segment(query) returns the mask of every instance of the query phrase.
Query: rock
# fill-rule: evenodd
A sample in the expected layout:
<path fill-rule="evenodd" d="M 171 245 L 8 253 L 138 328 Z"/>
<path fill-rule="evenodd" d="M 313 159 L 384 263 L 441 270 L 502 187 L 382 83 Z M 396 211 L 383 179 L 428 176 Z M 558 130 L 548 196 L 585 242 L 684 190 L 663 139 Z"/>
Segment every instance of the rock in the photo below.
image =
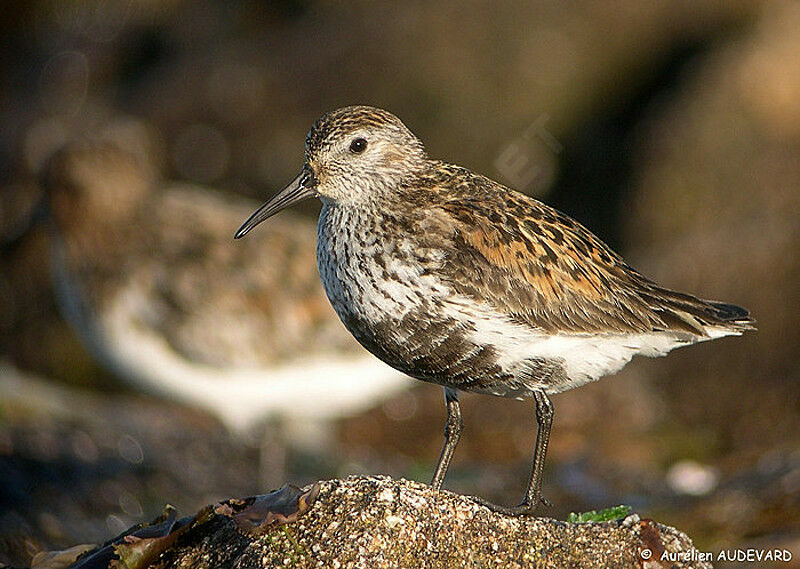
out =
<path fill-rule="evenodd" d="M 711 567 L 708 562 L 674 562 L 678 553 L 691 559 L 699 557 L 689 538 L 677 530 L 634 515 L 610 522 L 569 523 L 546 518 L 516 518 L 497 514 L 463 496 L 447 492 L 437 493 L 424 484 L 381 476 L 356 476 L 345 479 L 321 482 L 303 490 L 289 486 L 270 495 L 242 500 L 231 500 L 202 510 L 195 517 L 169 524 L 171 535 L 149 540 L 130 536 L 119 541 L 118 551 L 130 555 L 130 544 L 140 542 L 161 554 L 146 566 L 162 568 L 251 568 L 272 567 L 325 568 L 366 567 L 373 569 L 403 567 L 523 568 L 598 567 L 608 568 Z M 93 567 L 84 555 L 77 563 L 83 567 Z M 258 516 L 267 521 L 259 527 L 253 523 Z M 659 561 L 665 552 L 672 554 L 669 561 Z M 150 527 L 166 527 L 162 518 Z M 139 558 L 147 558 L 150 552 L 140 553 Z"/>

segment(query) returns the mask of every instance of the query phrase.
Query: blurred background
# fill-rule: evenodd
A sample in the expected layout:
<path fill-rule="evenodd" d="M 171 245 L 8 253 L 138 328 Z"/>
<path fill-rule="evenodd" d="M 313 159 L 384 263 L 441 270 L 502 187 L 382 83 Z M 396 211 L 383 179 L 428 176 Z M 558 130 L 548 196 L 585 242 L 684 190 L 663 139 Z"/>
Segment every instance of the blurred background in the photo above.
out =
<path fill-rule="evenodd" d="M 374 104 L 396 113 L 425 143 L 431 156 L 456 162 L 546 201 L 581 221 L 646 274 L 665 286 L 746 306 L 758 320 L 759 332 L 691 347 L 657 360 L 636 360 L 616 376 L 554 398 L 556 415 L 544 483 L 552 517 L 619 504 L 687 532 L 701 551 L 754 547 L 788 549 L 800 558 L 800 199 L 800 4 L 792 0 L 441 3 L 193 1 L 6 1 L 0 36 L 0 563 L 23 565 L 38 551 L 104 540 L 174 504 L 186 515 L 215 500 L 266 492 L 282 483 L 376 472 L 428 482 L 440 449 L 445 412 L 440 387 L 406 382 L 370 365 L 333 317 L 318 285 L 314 257 L 315 202 L 281 216 L 240 243 L 230 237 L 252 208 L 295 176 L 302 163 L 305 132 L 321 113 L 348 104 Z M 535 431 L 532 404 L 464 395 L 466 430 L 447 479 L 446 488 L 512 504 L 524 490 Z M 336 359 L 338 398 L 304 397 L 316 376 L 308 356 Z"/>

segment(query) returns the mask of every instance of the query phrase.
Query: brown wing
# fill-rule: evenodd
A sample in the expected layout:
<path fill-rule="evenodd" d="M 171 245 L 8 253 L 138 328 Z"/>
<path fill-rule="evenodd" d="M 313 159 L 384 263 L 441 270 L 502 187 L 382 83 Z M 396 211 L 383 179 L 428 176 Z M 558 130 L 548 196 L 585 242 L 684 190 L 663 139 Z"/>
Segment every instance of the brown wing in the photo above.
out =
<path fill-rule="evenodd" d="M 664 330 L 686 337 L 706 336 L 704 328 L 710 325 L 745 329 L 751 321 L 744 309 L 703 300 L 660 288 L 637 272 L 598 238 L 574 220 L 542 203 L 507 189 L 485 178 L 457 169 L 447 185 L 463 191 L 439 193 L 453 196 L 434 206 L 450 220 L 452 252 L 447 256 L 443 271 L 456 291 L 487 303 L 516 320 L 548 332 L 597 333 L 637 333 Z"/>

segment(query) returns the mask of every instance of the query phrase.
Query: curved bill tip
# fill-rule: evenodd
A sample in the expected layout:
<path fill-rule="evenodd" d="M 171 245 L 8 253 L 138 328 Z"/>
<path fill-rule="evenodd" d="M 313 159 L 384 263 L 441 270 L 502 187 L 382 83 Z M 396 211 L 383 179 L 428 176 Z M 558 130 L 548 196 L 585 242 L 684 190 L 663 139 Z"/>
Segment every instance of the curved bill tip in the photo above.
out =
<path fill-rule="evenodd" d="M 269 202 L 267 202 L 260 208 L 254 212 L 236 232 L 234 235 L 234 239 L 239 239 L 243 237 L 253 229 L 257 225 L 269 217 L 263 213 Z"/>
<path fill-rule="evenodd" d="M 308 198 L 316 196 L 314 189 L 316 182 L 312 171 L 306 166 L 290 184 L 271 198 L 252 214 L 234 234 L 234 239 L 242 238 L 260 223 L 282 210 Z"/>

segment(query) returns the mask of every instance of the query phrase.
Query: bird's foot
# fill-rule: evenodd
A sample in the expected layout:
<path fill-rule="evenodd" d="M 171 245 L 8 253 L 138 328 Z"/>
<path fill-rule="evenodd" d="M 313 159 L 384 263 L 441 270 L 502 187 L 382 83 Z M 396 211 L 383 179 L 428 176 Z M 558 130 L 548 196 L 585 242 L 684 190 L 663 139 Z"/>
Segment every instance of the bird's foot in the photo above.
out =
<path fill-rule="evenodd" d="M 470 499 L 479 504 L 486 507 L 494 512 L 512 516 L 529 516 L 534 514 L 540 503 L 550 508 L 553 503 L 541 496 L 537 502 L 528 502 L 524 501 L 516 506 L 504 506 L 496 504 L 477 496 L 469 496 Z"/>

